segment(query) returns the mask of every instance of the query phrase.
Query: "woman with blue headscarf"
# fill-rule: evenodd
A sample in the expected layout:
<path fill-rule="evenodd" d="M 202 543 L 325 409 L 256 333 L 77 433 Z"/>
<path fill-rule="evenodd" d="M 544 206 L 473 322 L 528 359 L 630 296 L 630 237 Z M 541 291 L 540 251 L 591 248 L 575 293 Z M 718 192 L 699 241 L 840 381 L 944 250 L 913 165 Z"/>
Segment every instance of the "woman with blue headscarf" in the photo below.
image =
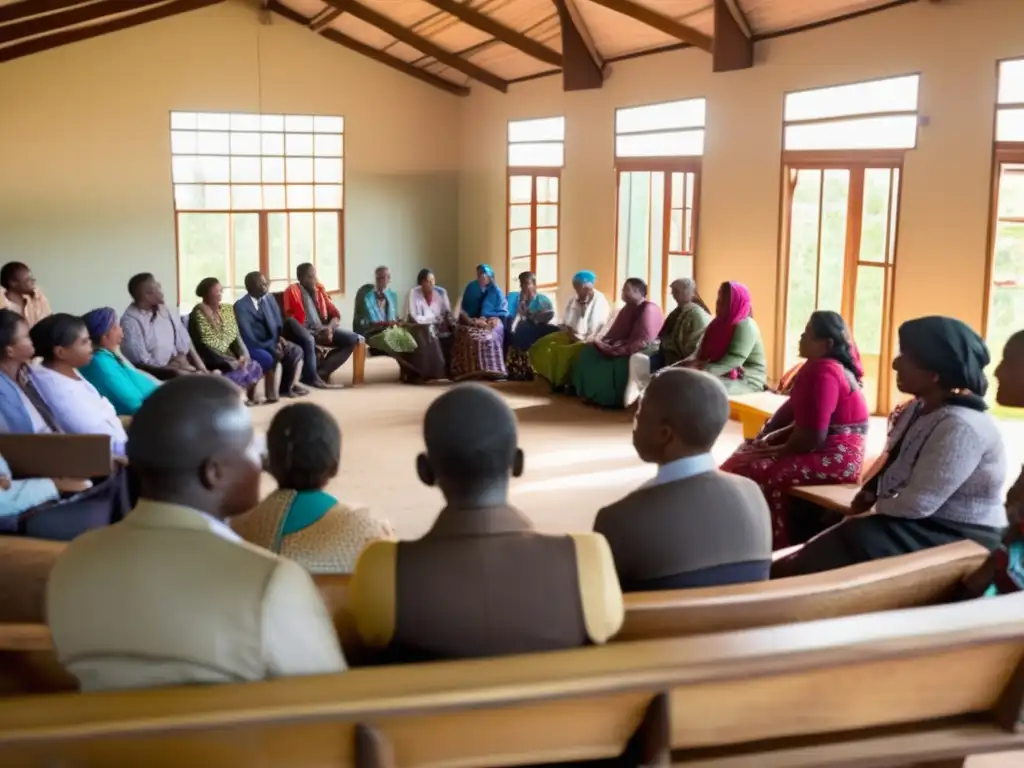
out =
<path fill-rule="evenodd" d="M 572 367 L 587 342 L 599 338 L 611 315 L 610 305 L 603 293 L 595 289 L 596 276 L 594 272 L 585 270 L 575 274 L 572 280 L 574 294 L 566 306 L 559 332 L 544 336 L 529 348 L 530 362 L 535 373 L 545 379 L 556 392 L 562 389 L 571 381 Z"/>
<path fill-rule="evenodd" d="M 108 306 L 85 313 L 83 318 L 94 349 L 93 357 L 89 363 L 79 369 L 79 374 L 113 405 L 119 416 L 133 416 L 144 401 L 160 385 L 154 378 L 136 369 L 120 355 L 119 346 L 123 338 L 123 332 L 116 311 Z"/>
<path fill-rule="evenodd" d="M 504 325 L 508 312 L 506 297 L 496 282 L 492 268 L 485 263 L 477 267 L 477 278 L 466 286 L 461 299 L 452 353 L 452 378 L 457 381 L 478 378 L 503 379 L 507 374 L 504 359 Z"/>

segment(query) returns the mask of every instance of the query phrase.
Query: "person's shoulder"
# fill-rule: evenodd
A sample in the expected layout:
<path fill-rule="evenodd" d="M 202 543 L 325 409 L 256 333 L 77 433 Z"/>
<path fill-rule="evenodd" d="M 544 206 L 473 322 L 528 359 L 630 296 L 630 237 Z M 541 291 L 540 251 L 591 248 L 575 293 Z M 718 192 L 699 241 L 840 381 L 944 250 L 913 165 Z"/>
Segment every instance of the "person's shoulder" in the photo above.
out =
<path fill-rule="evenodd" d="M 713 485 L 717 485 L 734 489 L 745 495 L 755 497 L 763 501 L 763 494 L 759 485 L 749 478 L 717 469 L 699 476 L 705 478 L 708 483 Z"/>
<path fill-rule="evenodd" d="M 343 527 L 357 533 L 361 533 L 373 538 L 391 538 L 395 535 L 393 529 L 388 522 L 374 516 L 368 508 L 360 506 L 352 506 L 339 502 L 328 511 L 326 516 L 333 524 Z"/>
<path fill-rule="evenodd" d="M 942 408 L 936 413 L 937 419 L 936 430 L 956 434 L 968 434 L 989 441 L 994 439 L 1001 441 L 1001 434 L 998 423 L 988 410 L 978 410 L 966 407 L 949 405 Z"/>

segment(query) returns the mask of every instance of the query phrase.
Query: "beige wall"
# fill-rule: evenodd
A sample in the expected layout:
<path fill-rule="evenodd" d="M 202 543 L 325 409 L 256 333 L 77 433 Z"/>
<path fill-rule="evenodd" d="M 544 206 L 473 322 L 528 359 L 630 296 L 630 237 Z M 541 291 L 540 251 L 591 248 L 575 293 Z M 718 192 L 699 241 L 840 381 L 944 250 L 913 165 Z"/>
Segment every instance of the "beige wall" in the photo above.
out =
<path fill-rule="evenodd" d="M 563 170 L 560 281 L 565 286 L 574 272 L 585 267 L 597 271 L 602 290 L 615 292 L 615 177 L 613 153 L 614 108 L 692 97 L 707 97 L 707 137 L 703 168 L 697 273 L 707 295 L 721 280 L 736 279 L 750 286 L 770 356 L 774 349 L 778 260 L 782 105 L 786 91 L 920 71 L 920 113 L 931 121 L 920 130 L 917 149 L 906 154 L 896 272 L 895 321 L 930 313 L 952 314 L 978 327 L 982 321 L 997 58 L 1024 56 L 1024 2 L 1013 0 L 945 0 L 941 3 L 915 3 L 757 45 L 754 69 L 712 75 L 708 54 L 688 49 L 613 64 L 603 90 L 563 94 L 560 76 L 515 85 L 506 97 L 478 87 L 462 106 L 462 176 L 460 204 L 460 271 L 464 281 L 477 261 L 505 266 L 505 143 L 507 119 L 566 115 L 566 162 Z"/>
<path fill-rule="evenodd" d="M 121 309 L 128 301 L 124 285 L 131 274 L 148 269 L 161 277 L 169 298 L 177 295 L 173 206 L 170 178 L 168 115 L 170 110 L 194 110 L 334 114 L 346 117 L 346 232 L 348 301 L 340 301 L 346 311 L 359 284 L 372 280 L 372 269 L 381 262 L 391 265 L 396 289 L 407 290 L 421 266 L 430 265 L 446 283 L 455 279 L 457 243 L 458 155 L 458 99 L 326 41 L 276 15 L 271 26 L 259 25 L 254 3 L 234 1 L 0 65 L 0 260 L 22 259 L 33 267 L 56 308 L 76 312 L 107 303 Z"/>

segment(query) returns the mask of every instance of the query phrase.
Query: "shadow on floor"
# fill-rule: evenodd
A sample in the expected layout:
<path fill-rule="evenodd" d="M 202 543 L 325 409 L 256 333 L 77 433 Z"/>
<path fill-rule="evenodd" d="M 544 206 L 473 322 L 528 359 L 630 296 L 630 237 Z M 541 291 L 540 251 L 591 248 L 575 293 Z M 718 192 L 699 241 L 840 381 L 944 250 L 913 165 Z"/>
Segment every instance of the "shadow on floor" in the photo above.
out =
<path fill-rule="evenodd" d="M 580 425 L 599 420 L 604 424 L 613 423 L 632 424 L 633 414 L 629 411 L 608 409 L 587 405 L 578 400 L 555 395 L 547 403 L 523 406 L 515 409 L 515 413 L 520 424 L 569 425 Z"/>

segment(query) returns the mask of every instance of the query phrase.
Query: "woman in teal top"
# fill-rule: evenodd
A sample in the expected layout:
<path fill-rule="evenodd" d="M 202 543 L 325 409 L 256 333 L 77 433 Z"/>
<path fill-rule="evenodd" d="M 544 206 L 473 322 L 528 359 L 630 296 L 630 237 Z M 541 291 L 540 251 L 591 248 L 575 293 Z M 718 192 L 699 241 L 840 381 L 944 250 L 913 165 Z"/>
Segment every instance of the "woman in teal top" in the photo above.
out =
<path fill-rule="evenodd" d="M 87 312 L 83 317 L 94 346 L 94 354 L 90 363 L 79 369 L 79 373 L 104 397 L 111 402 L 119 416 L 133 416 L 145 400 L 160 385 L 155 379 L 133 367 L 117 350 L 124 336 L 115 309 L 105 307 Z"/>

